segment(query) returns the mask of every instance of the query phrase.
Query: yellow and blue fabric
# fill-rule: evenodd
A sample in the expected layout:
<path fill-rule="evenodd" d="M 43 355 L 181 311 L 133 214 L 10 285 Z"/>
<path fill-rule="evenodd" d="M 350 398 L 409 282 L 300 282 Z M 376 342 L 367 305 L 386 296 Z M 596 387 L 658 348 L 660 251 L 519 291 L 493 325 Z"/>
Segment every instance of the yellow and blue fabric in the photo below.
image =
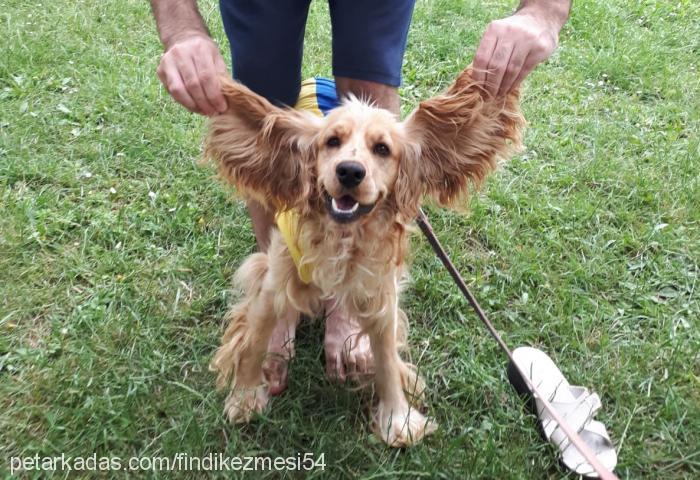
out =
<path fill-rule="evenodd" d="M 338 104 L 334 81 L 323 77 L 315 77 L 302 82 L 299 96 L 294 109 L 309 111 L 319 116 L 324 116 Z M 313 265 L 309 264 L 301 264 L 303 252 L 298 242 L 299 226 L 298 227 L 299 215 L 294 209 L 276 213 L 275 219 L 277 226 L 280 231 L 298 271 L 300 279 L 305 283 L 310 283 L 312 279 Z"/>
<path fill-rule="evenodd" d="M 300 92 L 294 108 L 298 110 L 305 110 L 313 112 L 319 116 L 323 116 L 327 115 L 329 111 L 338 106 L 338 101 L 335 84 L 334 80 L 322 77 L 313 77 L 302 82 Z"/>

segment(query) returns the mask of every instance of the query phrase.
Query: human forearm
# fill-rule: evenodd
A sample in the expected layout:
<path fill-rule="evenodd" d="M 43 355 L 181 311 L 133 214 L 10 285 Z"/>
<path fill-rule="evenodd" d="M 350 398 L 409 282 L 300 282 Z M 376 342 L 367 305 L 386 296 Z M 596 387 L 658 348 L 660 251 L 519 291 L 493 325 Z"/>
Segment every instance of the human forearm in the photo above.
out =
<path fill-rule="evenodd" d="M 209 33 L 198 9 L 196 0 L 151 0 L 151 6 L 156 22 L 160 39 L 166 50 L 179 41 L 188 37 L 200 35 L 209 36 Z"/>
<path fill-rule="evenodd" d="M 549 22 L 552 26 L 556 28 L 557 32 L 561 29 L 568 18 L 572 3 L 572 0 L 522 0 L 516 10 L 516 13 L 533 15 Z"/>

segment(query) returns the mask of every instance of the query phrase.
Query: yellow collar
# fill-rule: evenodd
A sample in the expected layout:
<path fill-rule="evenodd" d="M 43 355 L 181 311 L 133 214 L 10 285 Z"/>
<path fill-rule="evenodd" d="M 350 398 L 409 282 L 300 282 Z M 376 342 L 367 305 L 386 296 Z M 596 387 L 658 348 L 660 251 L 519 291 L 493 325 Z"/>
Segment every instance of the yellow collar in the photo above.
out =
<path fill-rule="evenodd" d="M 275 221 L 287 245 L 289 251 L 298 271 L 300 279 L 306 284 L 310 283 L 312 279 L 313 265 L 309 264 L 300 265 L 303 253 L 298 243 L 298 224 L 299 216 L 296 211 L 288 210 L 290 211 L 278 212 L 275 216 Z M 314 78 L 302 81 L 301 89 L 298 100 L 294 108 L 298 110 L 304 110 L 309 111 L 318 116 L 324 116 L 318 104 L 316 88 L 316 82 Z"/>
<path fill-rule="evenodd" d="M 299 277 L 304 283 L 308 284 L 312 281 L 313 264 L 301 264 L 301 260 L 303 256 L 303 252 L 298 243 L 299 229 L 298 220 L 299 222 L 299 216 L 297 212 L 293 210 L 286 210 L 288 211 L 279 212 L 275 215 L 275 219 L 277 226 L 280 231 L 298 271 Z"/>

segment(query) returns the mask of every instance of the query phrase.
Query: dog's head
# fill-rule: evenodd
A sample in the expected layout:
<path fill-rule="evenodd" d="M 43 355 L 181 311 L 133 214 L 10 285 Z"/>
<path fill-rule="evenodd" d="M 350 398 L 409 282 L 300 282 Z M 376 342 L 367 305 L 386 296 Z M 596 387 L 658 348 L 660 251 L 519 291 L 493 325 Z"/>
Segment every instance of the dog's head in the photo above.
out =
<path fill-rule="evenodd" d="M 326 209 L 331 218 L 340 223 L 348 223 L 372 213 L 377 205 L 385 201 L 390 195 L 396 182 L 401 162 L 405 155 L 405 136 L 400 124 L 391 113 L 385 110 L 374 108 L 355 99 L 349 99 L 345 104 L 330 113 L 319 132 L 316 147 L 315 169 L 317 177 L 316 185 Z"/>
<path fill-rule="evenodd" d="M 494 98 L 472 79 L 471 70 L 467 68 L 446 93 L 425 101 L 402 122 L 386 110 L 378 109 L 356 99 L 349 99 L 323 119 L 306 112 L 276 107 L 238 83 L 226 79 L 223 89 L 229 105 L 228 112 L 211 118 L 204 156 L 214 159 L 223 175 L 247 195 L 276 210 L 291 208 L 304 212 L 323 208 L 334 222 L 348 223 L 370 216 L 376 211 L 390 209 L 406 223 L 414 217 L 424 196 L 429 196 L 442 205 L 453 205 L 466 198 L 470 184 L 478 185 L 495 166 L 498 159 L 503 158 L 520 145 L 520 130 L 525 121 L 519 111 L 517 91 L 504 98 Z"/>

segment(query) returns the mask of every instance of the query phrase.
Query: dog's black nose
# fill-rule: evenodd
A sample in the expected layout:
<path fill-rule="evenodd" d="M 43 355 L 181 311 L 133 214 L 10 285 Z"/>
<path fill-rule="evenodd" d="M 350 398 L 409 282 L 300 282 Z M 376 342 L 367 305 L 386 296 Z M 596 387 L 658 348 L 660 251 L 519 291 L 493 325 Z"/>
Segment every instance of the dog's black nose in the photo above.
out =
<path fill-rule="evenodd" d="M 352 188 L 358 185 L 362 181 L 366 174 L 366 170 L 359 162 L 353 161 L 343 161 L 336 166 L 336 175 L 340 183 L 347 188 Z"/>

